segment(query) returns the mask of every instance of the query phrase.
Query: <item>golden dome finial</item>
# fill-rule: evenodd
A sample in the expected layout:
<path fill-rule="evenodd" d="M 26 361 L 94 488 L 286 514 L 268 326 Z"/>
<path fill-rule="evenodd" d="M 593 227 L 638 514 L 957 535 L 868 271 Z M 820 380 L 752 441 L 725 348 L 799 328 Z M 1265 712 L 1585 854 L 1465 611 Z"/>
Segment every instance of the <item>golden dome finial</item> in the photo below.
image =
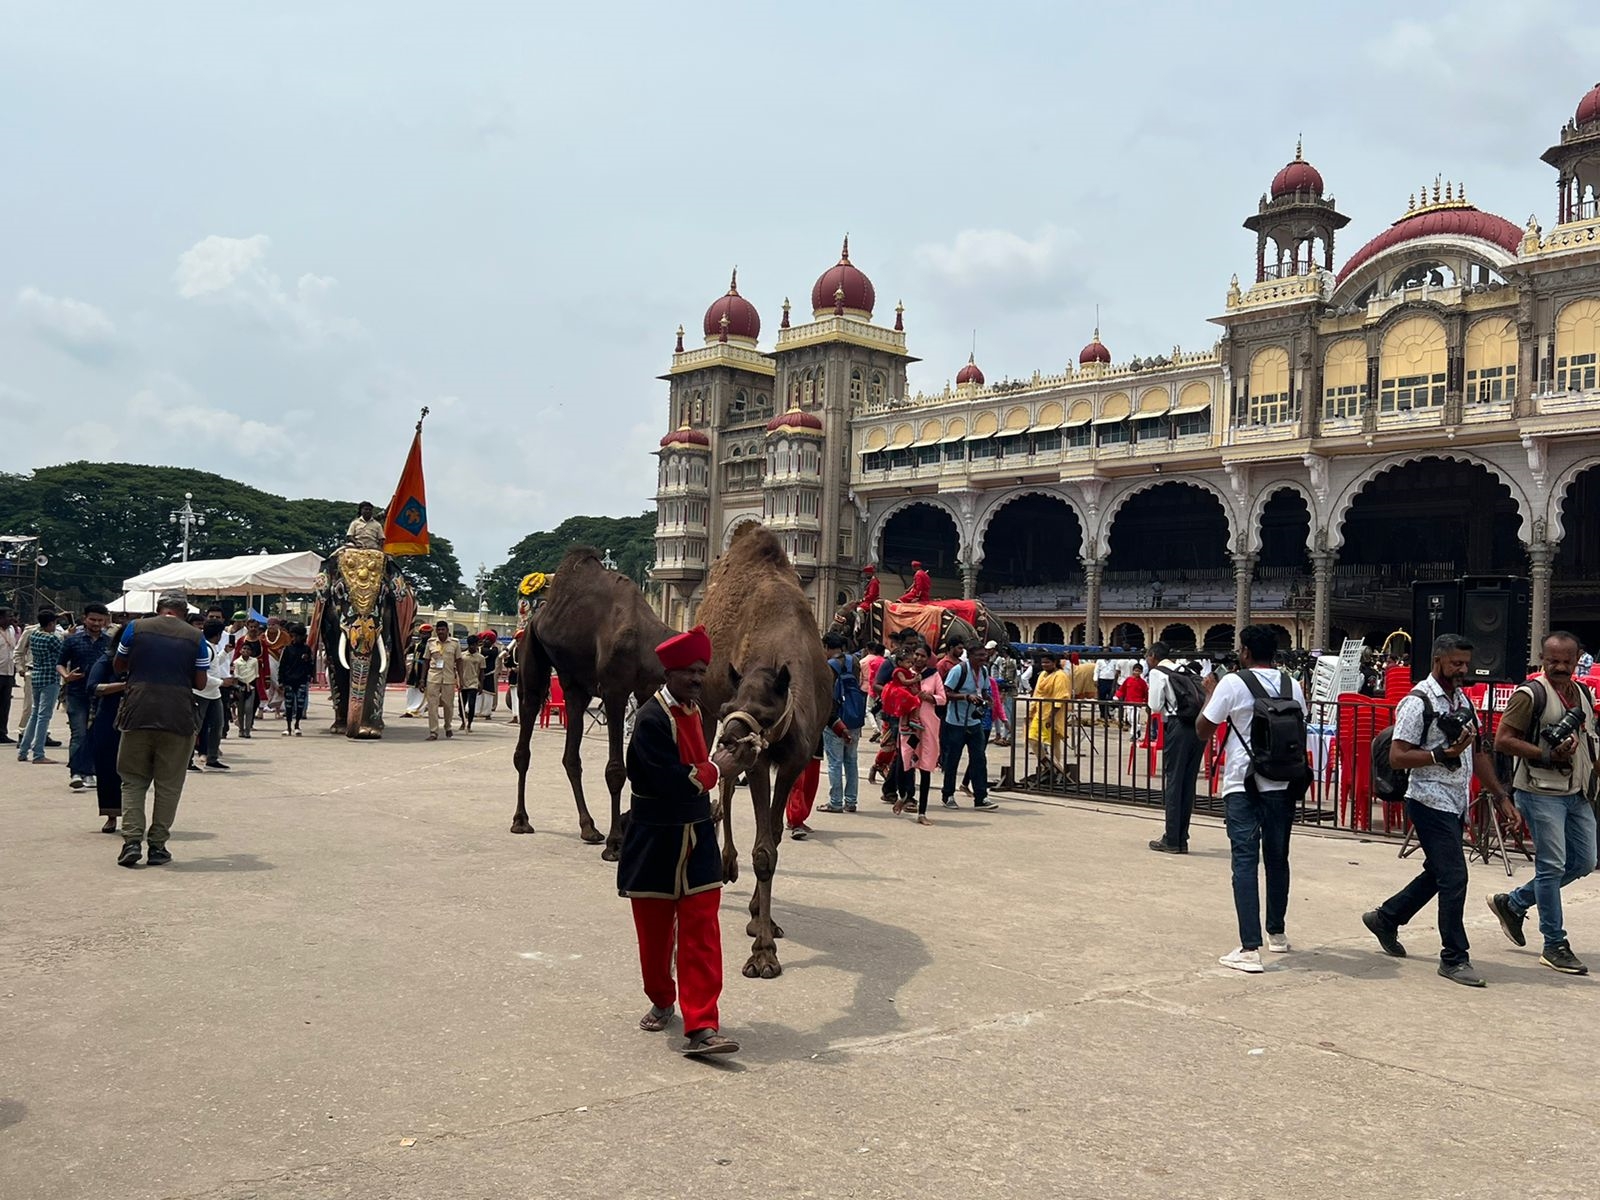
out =
<path fill-rule="evenodd" d="M 1439 204 L 1441 197 L 1441 181 L 1440 177 L 1437 173 L 1433 186 L 1433 204 Z"/>
<path fill-rule="evenodd" d="M 1454 184 L 1448 180 L 1445 185 L 1445 202 L 1450 203 L 1454 201 L 1453 190 Z"/>
<path fill-rule="evenodd" d="M 841 254 L 841 263 L 849 263 L 849 235 L 847 231 L 844 236 Z"/>
<path fill-rule="evenodd" d="M 1295 156 L 1295 162 L 1303 162 L 1303 135 L 1297 135 L 1297 142 Z"/>
<path fill-rule="evenodd" d="M 737 266 L 735 265 L 732 270 L 728 295 L 737 295 Z"/>

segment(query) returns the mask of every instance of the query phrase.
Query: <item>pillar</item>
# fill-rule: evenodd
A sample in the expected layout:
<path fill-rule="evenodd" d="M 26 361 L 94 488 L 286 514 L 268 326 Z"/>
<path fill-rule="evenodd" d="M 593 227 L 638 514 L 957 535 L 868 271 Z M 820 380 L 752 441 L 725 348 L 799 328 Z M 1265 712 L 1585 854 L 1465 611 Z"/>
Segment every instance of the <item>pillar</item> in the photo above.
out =
<path fill-rule="evenodd" d="M 1235 606 L 1234 615 L 1235 637 L 1251 622 L 1251 589 L 1254 571 L 1259 556 L 1249 553 L 1235 553 L 1231 555 L 1234 564 L 1235 584 Z"/>
<path fill-rule="evenodd" d="M 1531 627 L 1529 644 L 1532 655 L 1537 659 L 1541 646 L 1541 640 L 1550 630 L 1551 587 L 1556 546 L 1548 542 L 1536 542 L 1529 547 L 1531 590 Z"/>
<path fill-rule="evenodd" d="M 1336 557 L 1331 551 L 1312 552 L 1311 559 L 1314 587 L 1314 602 L 1311 638 L 1312 647 L 1335 652 L 1340 648 L 1328 645 L 1330 630 L 1330 617 L 1333 571 Z"/>
<path fill-rule="evenodd" d="M 976 593 L 978 570 L 978 564 L 964 561 L 960 566 L 963 591 L 963 599 L 970 601 L 976 599 Z"/>
<path fill-rule="evenodd" d="M 1105 558 L 1087 558 L 1082 560 L 1086 578 L 1086 600 L 1085 637 L 1086 643 L 1091 645 L 1100 644 L 1101 640 L 1099 635 L 1100 621 L 1101 582 L 1106 562 Z"/>

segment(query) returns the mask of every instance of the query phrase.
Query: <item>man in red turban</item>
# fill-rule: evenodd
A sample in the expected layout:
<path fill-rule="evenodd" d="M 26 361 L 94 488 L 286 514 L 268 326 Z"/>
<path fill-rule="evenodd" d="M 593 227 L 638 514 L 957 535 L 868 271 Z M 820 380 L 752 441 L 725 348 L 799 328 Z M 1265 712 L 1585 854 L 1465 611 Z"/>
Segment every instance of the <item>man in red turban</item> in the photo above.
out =
<path fill-rule="evenodd" d="M 863 598 L 857 607 L 862 611 L 868 611 L 880 599 L 881 591 L 880 583 L 877 577 L 875 565 L 868 564 L 862 569 L 868 580 Z"/>
<path fill-rule="evenodd" d="M 665 1029 L 678 1001 L 682 1009 L 686 1054 L 730 1054 L 740 1049 L 734 1040 L 719 1034 L 718 1002 L 723 981 L 719 917 L 722 865 L 710 795 L 724 773 L 739 769 L 728 750 L 708 754 L 698 703 L 713 649 L 702 625 L 662 642 L 655 650 L 667 676 L 664 686 L 640 708 L 625 759 L 632 800 L 618 861 L 618 891 L 631 901 L 645 992 L 652 1005 L 638 1025 L 649 1033 Z"/>
<path fill-rule="evenodd" d="M 927 604 L 931 599 L 931 578 L 921 562 L 915 560 L 911 564 L 914 572 L 912 584 L 900 598 L 901 603 Z"/>

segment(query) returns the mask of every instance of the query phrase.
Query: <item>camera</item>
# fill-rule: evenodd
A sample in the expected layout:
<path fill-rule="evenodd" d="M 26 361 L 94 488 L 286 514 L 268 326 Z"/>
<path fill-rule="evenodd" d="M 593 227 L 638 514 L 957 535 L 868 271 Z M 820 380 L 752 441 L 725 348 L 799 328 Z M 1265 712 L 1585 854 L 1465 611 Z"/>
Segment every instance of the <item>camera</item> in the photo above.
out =
<path fill-rule="evenodd" d="M 1436 724 L 1443 737 L 1445 746 L 1452 746 L 1457 742 L 1468 727 L 1468 721 L 1462 714 L 1453 712 L 1440 713 L 1436 718 Z"/>
<path fill-rule="evenodd" d="M 1580 732 L 1584 724 L 1584 714 L 1582 708 L 1575 708 L 1567 711 L 1560 721 L 1541 730 L 1540 739 L 1553 750 Z"/>

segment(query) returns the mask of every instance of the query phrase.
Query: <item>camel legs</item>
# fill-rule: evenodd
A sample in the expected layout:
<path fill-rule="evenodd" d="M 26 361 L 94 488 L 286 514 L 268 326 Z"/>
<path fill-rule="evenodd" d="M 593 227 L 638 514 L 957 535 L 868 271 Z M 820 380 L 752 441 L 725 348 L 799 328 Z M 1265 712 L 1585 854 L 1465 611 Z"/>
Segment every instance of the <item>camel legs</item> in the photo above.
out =
<path fill-rule="evenodd" d="M 522 717 L 518 724 L 518 738 L 513 760 L 517 773 L 517 805 L 510 831 L 514 834 L 530 834 L 535 831 L 529 821 L 526 805 L 526 776 L 531 759 L 530 742 L 537 715 L 542 708 L 549 693 L 551 663 L 539 650 L 537 642 L 529 638 L 533 653 L 519 674 L 519 706 Z"/>
<path fill-rule="evenodd" d="M 763 762 L 749 774 L 757 835 L 751 858 L 757 879 L 750 903 L 751 918 L 746 932 L 754 938 L 752 954 L 742 970 L 745 977 L 770 979 L 782 974 L 775 939 L 784 935 L 771 917 L 771 886 L 777 863 L 778 847 L 784 815 L 784 804 L 800 773 L 788 765 L 779 765 L 776 774 L 776 793 L 774 797 L 772 777 Z"/>
<path fill-rule="evenodd" d="M 584 718 L 593 697 L 588 693 L 572 685 L 565 691 L 567 715 L 565 745 L 562 762 L 570 784 L 578 812 L 581 838 L 585 843 L 596 844 L 606 840 L 598 830 L 587 806 L 582 781 L 583 769 L 581 757 Z"/>
<path fill-rule="evenodd" d="M 735 794 L 735 777 L 731 775 L 718 783 L 722 807 L 722 859 L 723 879 L 725 884 L 736 882 L 738 877 L 738 854 L 733 832 L 732 811 Z"/>
<path fill-rule="evenodd" d="M 628 694 L 604 696 L 603 702 L 607 718 L 608 758 L 605 770 L 605 779 L 610 797 L 610 823 L 602 856 L 604 861 L 618 861 L 622 831 L 621 806 L 621 792 L 626 780 L 626 769 L 623 740 Z M 581 721 L 575 725 L 581 730 Z"/>

